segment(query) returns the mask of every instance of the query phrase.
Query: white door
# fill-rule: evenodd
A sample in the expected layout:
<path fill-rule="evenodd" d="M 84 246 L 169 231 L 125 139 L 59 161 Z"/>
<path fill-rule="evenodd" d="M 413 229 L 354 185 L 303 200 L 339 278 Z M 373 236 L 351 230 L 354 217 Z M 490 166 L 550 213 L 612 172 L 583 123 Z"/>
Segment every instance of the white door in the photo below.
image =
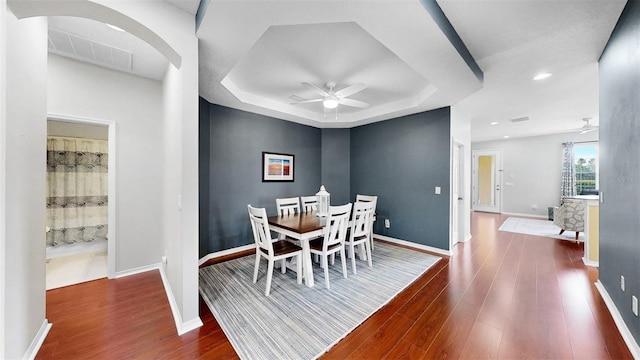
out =
<path fill-rule="evenodd" d="M 501 176 L 502 172 L 501 159 L 501 150 L 477 150 L 473 152 L 473 176 L 474 180 L 473 187 L 473 205 L 474 211 L 480 211 L 497 213 L 501 213 L 501 203 L 502 181 Z"/>

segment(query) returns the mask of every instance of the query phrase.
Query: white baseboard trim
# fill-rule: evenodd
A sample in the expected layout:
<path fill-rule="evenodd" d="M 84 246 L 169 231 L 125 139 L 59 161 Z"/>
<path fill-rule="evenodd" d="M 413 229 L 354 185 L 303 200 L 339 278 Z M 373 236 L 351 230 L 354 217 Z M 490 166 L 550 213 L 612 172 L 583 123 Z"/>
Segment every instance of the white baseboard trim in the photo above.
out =
<path fill-rule="evenodd" d="M 634 338 L 622 317 L 615 304 L 602 283 L 598 279 L 595 283 L 595 285 L 603 299 L 611 315 L 626 344 L 634 359 L 640 359 L 640 348 Z"/>
<path fill-rule="evenodd" d="M 376 238 L 390 242 L 427 251 L 436 253 L 447 256 L 452 256 L 453 253 L 451 251 L 437 248 L 429 246 L 408 241 L 394 238 L 382 235 L 376 234 L 374 232 L 374 238 Z"/>
<path fill-rule="evenodd" d="M 52 324 L 45 318 L 39 330 L 29 347 L 25 353 L 24 359 L 34 360 L 36 356 L 42 345 L 49 331 L 52 326 Z"/>
<path fill-rule="evenodd" d="M 503 215 L 515 216 L 522 217 L 527 217 L 543 219 L 548 220 L 548 216 L 534 214 L 516 213 L 506 212 L 502 212 Z"/>
<path fill-rule="evenodd" d="M 463 241 L 464 242 L 468 242 L 472 239 L 472 235 L 471 234 L 467 234 L 469 235 L 466 235 Z"/>
<path fill-rule="evenodd" d="M 199 327 L 203 326 L 202 320 L 198 317 L 191 320 L 184 322 L 182 318 L 176 301 L 165 271 L 165 267 L 158 264 L 157 269 L 158 267 L 161 277 L 170 306 L 174 319 L 176 327 L 177 332 L 179 336 L 184 334 Z"/>
<path fill-rule="evenodd" d="M 154 264 L 143 266 L 136 268 L 128 270 L 117 272 L 113 278 L 115 279 L 133 275 L 159 269 L 161 265 L 160 263 L 155 263 L 157 264 Z"/>
<path fill-rule="evenodd" d="M 599 267 L 599 262 L 589 260 L 585 257 L 582 258 L 584 264 L 587 266 L 594 267 Z"/>
<path fill-rule="evenodd" d="M 199 267 L 200 266 L 210 260 L 216 258 L 237 253 L 249 250 L 254 250 L 256 246 L 255 244 L 256 243 L 243 246 L 233 248 L 225 250 L 212 253 L 209 254 L 200 259 L 199 263 Z"/>
<path fill-rule="evenodd" d="M 179 336 L 194 329 L 201 327 L 203 324 L 199 317 L 185 322 L 183 322 L 180 312 L 163 265 L 162 263 L 153 264 L 144 266 L 125 271 L 117 272 L 114 278 L 119 278 L 133 275 L 153 270 L 159 270 L 163 284 L 175 323 L 177 332 Z"/>

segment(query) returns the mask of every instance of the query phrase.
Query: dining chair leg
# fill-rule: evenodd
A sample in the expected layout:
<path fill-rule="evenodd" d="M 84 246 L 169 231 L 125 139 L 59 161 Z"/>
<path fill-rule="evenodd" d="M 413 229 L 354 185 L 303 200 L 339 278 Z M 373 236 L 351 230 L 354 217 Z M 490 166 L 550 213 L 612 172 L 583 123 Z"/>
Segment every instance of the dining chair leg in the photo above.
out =
<path fill-rule="evenodd" d="M 355 276 L 357 274 L 356 269 L 356 258 L 354 252 L 354 246 L 352 245 L 350 246 L 351 250 L 351 255 L 352 271 Z"/>
<path fill-rule="evenodd" d="M 265 294 L 265 296 L 269 296 L 272 279 L 273 272 L 274 268 L 274 261 L 269 261 L 268 263 L 267 278 Z"/>
<path fill-rule="evenodd" d="M 340 250 L 342 266 L 343 270 L 343 276 L 346 280 L 347 276 L 346 257 L 345 254 L 345 249 L 344 247 Z M 352 259 L 355 259 L 355 255 L 354 258 Z"/>
<path fill-rule="evenodd" d="M 281 273 L 284 274 L 286 273 L 286 259 L 282 259 L 281 262 Z"/>
<path fill-rule="evenodd" d="M 368 241 L 367 243 L 366 241 L 365 246 L 367 253 L 367 258 L 369 267 L 372 267 L 372 252 L 371 245 Z"/>
<path fill-rule="evenodd" d="M 260 258 L 260 254 L 258 253 L 256 253 L 256 258 L 254 272 L 253 282 L 254 284 L 257 282 L 257 278 L 259 270 Z"/>
<path fill-rule="evenodd" d="M 330 289 L 329 279 L 328 260 L 328 256 L 326 255 L 324 256 L 323 257 L 323 261 L 325 265 L 324 268 L 325 281 L 325 285 L 328 290 Z"/>

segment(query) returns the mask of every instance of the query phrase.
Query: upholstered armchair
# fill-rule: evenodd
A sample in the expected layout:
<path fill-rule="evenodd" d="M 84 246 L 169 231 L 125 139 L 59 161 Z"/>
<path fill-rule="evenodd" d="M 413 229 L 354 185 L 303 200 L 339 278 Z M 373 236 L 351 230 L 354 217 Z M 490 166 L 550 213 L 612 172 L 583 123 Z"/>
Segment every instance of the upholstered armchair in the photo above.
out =
<path fill-rule="evenodd" d="M 567 198 L 563 200 L 563 204 L 559 207 L 554 207 L 554 224 L 561 228 L 560 235 L 566 230 L 571 231 L 575 231 L 575 239 L 578 240 L 579 234 L 580 232 L 584 232 L 584 228 L 585 206 L 584 201 L 576 199 Z"/>

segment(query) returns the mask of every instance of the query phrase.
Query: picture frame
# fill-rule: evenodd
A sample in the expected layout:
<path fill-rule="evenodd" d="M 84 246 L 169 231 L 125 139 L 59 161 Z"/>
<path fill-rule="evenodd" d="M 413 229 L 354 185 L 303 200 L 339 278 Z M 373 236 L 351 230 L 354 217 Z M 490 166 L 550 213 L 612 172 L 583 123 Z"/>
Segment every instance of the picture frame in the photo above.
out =
<path fill-rule="evenodd" d="M 294 182 L 294 155 L 269 152 L 262 152 L 262 182 Z"/>

